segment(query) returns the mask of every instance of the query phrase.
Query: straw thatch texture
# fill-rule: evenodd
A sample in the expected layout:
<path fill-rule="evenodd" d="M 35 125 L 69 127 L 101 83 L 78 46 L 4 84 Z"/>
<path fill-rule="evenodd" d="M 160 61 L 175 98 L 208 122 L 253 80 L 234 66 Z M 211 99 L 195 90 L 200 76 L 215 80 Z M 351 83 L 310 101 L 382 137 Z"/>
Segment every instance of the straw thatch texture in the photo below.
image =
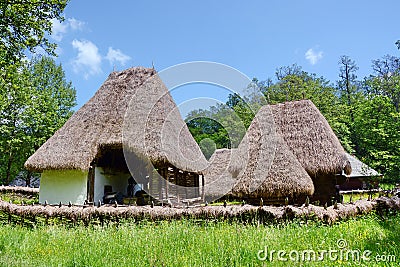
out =
<path fill-rule="evenodd" d="M 125 116 L 124 125 L 124 134 L 123 139 L 125 148 L 129 148 L 144 155 L 154 163 L 158 163 L 169 162 L 180 169 L 195 172 L 203 170 L 207 167 L 208 163 L 200 149 L 190 133 L 186 123 L 182 120 L 179 110 L 175 104 L 168 90 L 162 82 L 158 75 L 154 75 L 136 90 L 130 102 Z"/>
<path fill-rule="evenodd" d="M 222 196 L 227 194 L 231 194 L 231 190 L 237 181 L 229 171 L 229 167 L 232 161 L 232 154 L 235 153 L 236 149 L 217 149 L 209 159 L 209 166 L 204 172 L 205 185 L 204 190 L 206 199 L 217 199 Z"/>
<path fill-rule="evenodd" d="M 274 116 L 275 122 L 288 146 L 301 164 L 312 177 L 318 174 L 341 174 L 343 170 L 347 174 L 351 174 L 351 165 L 347 158 L 344 150 L 335 134 L 324 117 L 313 103 L 309 100 L 301 100 L 269 106 Z"/>
<path fill-rule="evenodd" d="M 237 179 L 237 183 L 233 189 L 233 194 L 240 197 L 261 198 L 280 198 L 287 197 L 294 198 L 307 195 L 312 195 L 314 191 L 313 182 L 307 173 L 290 150 L 284 141 L 279 130 L 275 127 L 272 114 L 268 106 L 264 106 L 256 115 L 251 124 L 246 134 L 235 153 L 233 159 L 233 163 L 230 169 L 231 173 L 238 173 Z"/>
<path fill-rule="evenodd" d="M 155 70 L 140 67 L 136 67 L 119 72 L 113 72 L 92 98 L 83 106 L 46 142 L 24 163 L 26 168 L 33 171 L 72 169 L 88 170 L 92 161 L 100 154 L 100 148 L 106 149 L 113 148 L 122 148 L 123 138 L 123 130 L 124 116 L 127 110 L 133 111 L 128 105 L 133 97 L 138 105 L 137 113 L 129 117 L 139 121 L 148 122 L 146 129 L 141 129 L 145 132 L 146 150 L 142 145 L 134 146 L 138 151 L 156 161 L 168 161 L 183 169 L 194 170 L 197 166 L 187 162 L 195 158 L 206 163 L 205 159 L 193 138 L 184 124 L 180 114 L 176 112 L 172 114 L 168 124 L 175 124 L 178 130 L 165 127 L 164 123 L 170 111 L 176 106 L 166 88 L 156 74 Z M 160 145 L 159 133 L 163 131 L 163 135 L 170 135 L 176 137 L 176 133 L 179 129 L 181 133 L 179 141 L 188 146 L 179 153 L 175 150 L 167 150 Z M 139 109 L 150 106 L 152 111 L 150 119 Z M 138 137 L 133 134 L 137 132 L 132 131 L 133 135 L 127 137 L 142 141 L 142 136 Z M 164 95 L 160 101 L 153 102 L 155 96 Z M 158 77 L 153 79 L 150 77 Z"/>

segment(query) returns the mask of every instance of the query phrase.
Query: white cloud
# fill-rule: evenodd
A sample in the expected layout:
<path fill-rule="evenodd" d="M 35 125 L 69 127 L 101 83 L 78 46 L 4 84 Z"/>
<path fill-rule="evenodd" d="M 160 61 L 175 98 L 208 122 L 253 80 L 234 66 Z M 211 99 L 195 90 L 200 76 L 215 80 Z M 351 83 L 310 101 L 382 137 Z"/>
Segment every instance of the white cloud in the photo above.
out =
<path fill-rule="evenodd" d="M 77 20 L 78 19 L 72 18 L 68 18 L 68 21 L 67 19 L 70 28 L 73 30 L 83 30 L 83 28 L 85 24 L 85 22 Z"/>
<path fill-rule="evenodd" d="M 72 60 L 73 69 L 75 73 L 82 73 L 85 79 L 88 79 L 90 76 L 102 73 L 102 69 L 101 66 L 104 59 L 108 60 L 111 65 L 117 63 L 123 66 L 132 58 L 124 54 L 121 50 L 110 47 L 108 48 L 108 52 L 106 56 L 102 56 L 99 52 L 98 48 L 95 44 L 90 41 L 86 40 L 80 40 L 74 39 L 72 43 L 73 48 L 77 50 L 78 52 L 77 56 Z"/>
<path fill-rule="evenodd" d="M 96 45 L 89 41 L 84 40 L 80 41 L 75 39 L 72 43 L 73 48 L 78 49 L 78 54 L 71 64 L 73 64 L 73 68 L 76 73 L 81 72 L 84 74 L 85 79 L 88 79 L 88 76 L 98 74 L 102 72 L 101 67 L 102 58 L 100 54 Z"/>
<path fill-rule="evenodd" d="M 323 58 L 323 52 L 321 51 L 314 51 L 313 47 L 312 49 L 311 47 L 310 50 L 309 48 L 305 54 L 305 57 L 309 62 L 312 65 L 319 63 L 317 62 Z"/>
<path fill-rule="evenodd" d="M 56 19 L 53 19 L 51 20 L 52 24 L 52 33 L 51 37 L 56 41 L 60 42 L 62 40 L 63 36 L 66 32 L 68 27 L 68 25 L 63 22 L 62 23 L 60 22 Z"/>
<path fill-rule="evenodd" d="M 108 50 L 108 52 L 105 58 L 109 61 L 112 66 L 115 62 L 117 62 L 123 66 L 132 58 L 128 56 L 121 52 L 121 50 L 117 49 L 116 50 L 111 47 L 109 47 Z"/>
<path fill-rule="evenodd" d="M 52 19 L 52 32 L 51 36 L 54 40 L 58 42 L 62 41 L 63 37 L 69 30 L 76 31 L 80 30 L 79 31 L 83 30 L 85 23 L 74 18 L 69 18 L 64 21 L 60 22 L 56 19 Z"/>

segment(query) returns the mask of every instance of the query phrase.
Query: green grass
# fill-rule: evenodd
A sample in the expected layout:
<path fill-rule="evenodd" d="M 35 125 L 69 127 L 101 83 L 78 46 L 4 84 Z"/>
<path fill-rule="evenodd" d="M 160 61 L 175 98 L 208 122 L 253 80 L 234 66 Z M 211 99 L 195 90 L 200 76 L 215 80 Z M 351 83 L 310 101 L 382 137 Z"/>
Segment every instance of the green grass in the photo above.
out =
<path fill-rule="evenodd" d="M 0 194 L 0 198 L 4 201 L 9 202 L 10 200 L 15 204 L 22 204 L 22 202 L 29 205 L 32 204 L 38 204 L 39 202 L 38 196 L 32 196 L 15 193 L 9 193 L 1 192 Z"/>
<path fill-rule="evenodd" d="M 125 222 L 116 227 L 115 225 L 106 227 L 92 226 L 88 227 L 80 226 L 73 227 L 61 226 L 39 226 L 32 228 L 4 224 L 0 226 L 0 266 L 298 266 L 301 262 L 281 262 L 276 259 L 272 262 L 259 260 L 256 254 L 267 246 L 269 250 L 284 250 L 288 253 L 292 250 L 321 250 L 338 249 L 336 240 L 343 239 L 348 243 L 347 249 L 372 250 L 371 257 L 378 255 L 395 255 L 397 261 L 390 263 L 378 263 L 374 261 L 358 263 L 353 261 L 330 261 L 327 256 L 324 262 L 303 262 L 304 266 L 398 266 L 400 258 L 400 214 L 383 219 L 374 214 L 342 222 L 329 226 L 314 222 L 308 223 L 296 221 L 285 224 L 267 225 L 245 225 L 238 223 L 217 222 L 167 221 L 157 223 L 145 222 L 137 223 Z"/>
<path fill-rule="evenodd" d="M 386 190 L 392 190 L 396 188 L 397 186 L 397 184 L 395 183 L 380 183 L 379 186 L 381 189 Z"/>
<path fill-rule="evenodd" d="M 352 195 L 352 201 L 354 202 L 360 199 L 361 198 L 365 200 L 366 198 L 367 200 L 369 196 L 368 193 L 353 193 L 353 194 L 343 194 L 343 203 L 347 204 L 348 203 L 350 202 L 351 195 Z M 379 197 L 379 193 L 372 193 L 371 195 L 371 199 L 375 199 Z"/>

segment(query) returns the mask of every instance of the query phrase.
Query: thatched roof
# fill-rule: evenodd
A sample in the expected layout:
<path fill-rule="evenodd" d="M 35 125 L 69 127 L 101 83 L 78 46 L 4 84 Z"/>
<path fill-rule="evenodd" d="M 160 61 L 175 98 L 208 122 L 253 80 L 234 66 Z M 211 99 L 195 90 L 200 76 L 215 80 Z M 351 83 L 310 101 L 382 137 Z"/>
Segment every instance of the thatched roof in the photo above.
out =
<path fill-rule="evenodd" d="M 302 100 L 274 105 L 264 106 L 259 110 L 233 158 L 233 162 L 230 166 L 230 173 L 237 177 L 237 183 L 233 190 L 234 194 L 240 196 L 261 197 L 277 197 L 301 195 L 311 195 L 314 190 L 313 182 L 310 177 L 323 174 L 339 174 L 343 171 L 347 174 L 351 173 L 351 166 L 342 146 L 326 120 L 312 102 L 308 100 Z"/>
<path fill-rule="evenodd" d="M 207 167 L 208 163 L 196 142 L 189 131 L 188 127 L 181 117 L 179 110 L 165 86 L 158 75 L 154 75 L 135 91 L 132 97 L 125 115 L 123 129 L 123 140 L 125 148 L 129 148 L 144 155 L 154 163 L 161 162 L 168 162 L 183 170 L 194 171 L 198 171 L 203 170 Z"/>
<path fill-rule="evenodd" d="M 232 154 L 235 153 L 236 149 L 217 149 L 209 159 L 209 164 L 208 168 L 204 172 L 205 184 L 205 188 L 204 188 L 206 199 L 212 198 L 217 199 L 227 194 L 231 193 L 231 190 L 236 183 L 237 179 L 233 177 L 229 169 L 232 162 Z"/>
<path fill-rule="evenodd" d="M 268 106 L 264 106 L 256 115 L 251 124 L 245 136 L 241 142 L 233 157 L 233 163 L 230 170 L 233 175 L 237 175 L 237 183 L 233 189 L 233 194 L 240 197 L 245 196 L 255 198 L 264 197 L 266 198 L 271 197 L 276 198 L 312 195 L 314 191 L 313 183 L 310 177 L 298 161 L 284 141 L 278 128 L 275 128 L 272 114 Z"/>
<path fill-rule="evenodd" d="M 197 171 L 202 169 L 207 163 L 200 149 L 191 135 L 180 115 L 167 89 L 154 70 L 141 67 L 137 67 L 118 72 L 113 72 L 90 100 L 84 105 L 48 140 L 26 161 L 25 166 L 28 170 L 39 171 L 51 169 L 74 169 L 87 170 L 92 162 L 100 153 L 101 148 L 106 149 L 113 147 L 122 148 L 123 134 L 125 143 L 129 143 L 135 151 L 149 157 L 154 162 L 169 162 L 179 168 L 189 171 Z M 124 115 L 129 114 L 130 124 L 134 129 L 124 126 Z M 135 129 L 139 125 L 144 125 L 145 129 Z M 175 142 L 175 147 L 171 149 L 171 143 Z M 146 112 L 151 109 L 150 117 Z M 135 107 L 129 106 L 129 104 L 138 105 Z"/>
<path fill-rule="evenodd" d="M 357 158 L 347 153 L 345 154 L 350 162 L 352 169 L 352 171 L 350 175 L 348 175 L 346 176 L 352 178 L 361 177 L 368 177 L 381 176 L 381 174 L 369 166 L 362 162 Z"/>
<path fill-rule="evenodd" d="M 269 106 L 273 113 L 276 126 L 280 131 L 286 143 L 297 159 L 311 176 L 318 174 L 339 174 L 343 171 L 347 174 L 351 174 L 351 165 L 347 158 L 344 150 L 335 134 L 324 117 L 313 103 L 309 100 L 301 100 Z"/>

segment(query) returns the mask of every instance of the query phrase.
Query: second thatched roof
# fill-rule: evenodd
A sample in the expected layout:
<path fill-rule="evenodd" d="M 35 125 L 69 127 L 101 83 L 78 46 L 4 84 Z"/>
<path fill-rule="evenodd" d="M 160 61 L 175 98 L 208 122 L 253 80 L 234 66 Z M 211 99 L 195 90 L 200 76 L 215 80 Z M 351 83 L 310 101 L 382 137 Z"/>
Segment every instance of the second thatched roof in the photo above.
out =
<path fill-rule="evenodd" d="M 280 131 L 287 145 L 307 172 L 312 176 L 319 174 L 340 174 L 344 171 L 347 175 L 351 173 L 351 166 L 343 148 L 327 121 L 314 104 L 309 100 L 301 100 L 299 101 L 287 102 L 280 104 L 270 106 L 276 126 Z"/>
<path fill-rule="evenodd" d="M 233 157 L 233 162 L 230 170 L 233 176 L 236 176 L 237 182 L 232 191 L 234 195 L 239 197 L 264 198 L 278 198 L 289 197 L 293 198 L 301 196 L 312 195 L 314 191 L 313 183 L 310 177 L 287 146 L 278 128 L 275 128 L 271 111 L 268 106 L 264 106 L 256 115 Z"/>
<path fill-rule="evenodd" d="M 167 89 L 154 70 L 137 66 L 120 72 L 113 72 L 90 100 L 84 105 L 48 140 L 26 161 L 25 165 L 27 169 L 35 171 L 73 169 L 87 170 L 94 159 L 100 155 L 101 149 L 116 148 L 122 149 L 123 143 L 130 149 L 148 158 L 153 162 L 168 162 L 183 170 L 190 171 L 199 171 L 205 168 L 207 162 L 181 117 L 172 98 Z"/>
<path fill-rule="evenodd" d="M 311 178 L 319 175 L 332 174 L 332 177 L 343 172 L 347 174 L 351 174 L 351 166 L 342 146 L 326 120 L 312 102 L 308 100 L 288 102 L 282 104 L 263 106 L 256 115 L 240 145 L 233 153 L 232 160 L 226 164 L 229 172 L 223 172 L 222 177 L 229 176 L 236 181 L 232 191 L 234 195 L 241 197 L 279 197 L 305 195 L 312 195 L 314 191 L 313 182 Z M 206 180 L 215 178 L 216 172 L 212 169 L 226 161 L 226 157 L 214 157 L 219 163 L 211 163 L 209 172 L 206 172 Z"/>

